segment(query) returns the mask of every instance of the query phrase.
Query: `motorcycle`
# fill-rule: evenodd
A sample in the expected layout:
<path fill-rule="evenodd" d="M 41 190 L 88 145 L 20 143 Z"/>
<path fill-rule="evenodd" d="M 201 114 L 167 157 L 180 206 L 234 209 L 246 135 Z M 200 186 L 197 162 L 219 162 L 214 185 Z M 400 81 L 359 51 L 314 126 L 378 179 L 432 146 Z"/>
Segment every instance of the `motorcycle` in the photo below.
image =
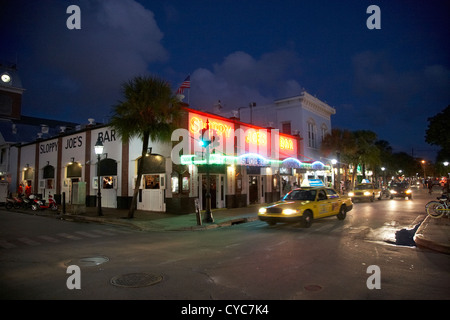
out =
<path fill-rule="evenodd" d="M 38 198 L 40 197 L 34 196 L 30 196 L 30 199 L 31 197 L 33 202 L 31 206 L 31 207 L 33 211 L 49 209 L 53 211 L 59 210 L 58 209 L 58 207 L 56 203 L 51 195 L 49 195 L 48 204 L 45 203 L 45 200 Z"/>
<path fill-rule="evenodd" d="M 16 196 L 14 197 L 10 197 L 6 198 L 5 208 L 8 210 L 11 210 L 12 208 L 17 209 L 22 209 L 20 208 L 26 209 L 30 208 L 32 203 L 30 199 L 22 196 Z"/>

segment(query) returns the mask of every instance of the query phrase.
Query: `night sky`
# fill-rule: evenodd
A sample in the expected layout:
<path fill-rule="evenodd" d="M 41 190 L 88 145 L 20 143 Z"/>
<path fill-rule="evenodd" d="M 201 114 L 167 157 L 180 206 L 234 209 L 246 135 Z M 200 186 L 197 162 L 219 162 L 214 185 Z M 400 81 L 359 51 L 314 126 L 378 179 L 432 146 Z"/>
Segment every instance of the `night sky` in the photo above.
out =
<path fill-rule="evenodd" d="M 428 124 L 427 119 L 442 111 L 450 102 L 449 16 L 450 8 L 448 1 L 398 1 L 276 0 L 206 1 L 64 0 L 44 1 L 2 0 L 0 6 L 0 61 L 16 63 L 24 89 L 22 114 L 85 123 L 91 117 L 106 123 L 111 115 L 112 106 L 122 99 L 121 84 L 139 75 L 155 75 L 168 80 L 175 91 L 187 76 L 191 75 L 191 89 L 184 92 L 192 108 L 211 111 L 219 99 L 225 110 L 236 110 L 252 102 L 267 104 L 279 99 L 300 94 L 303 89 L 335 108 L 337 112 L 331 119 L 333 128 L 374 130 L 379 139 L 387 140 L 397 153 L 401 151 L 434 161 L 436 148 L 425 143 L 424 135 Z M 70 5 L 79 5 L 81 29 L 68 29 L 66 23 L 71 14 L 65 12 Z M 381 29 L 368 29 L 366 23 L 373 13 L 366 12 L 370 4 L 380 7 Z"/>

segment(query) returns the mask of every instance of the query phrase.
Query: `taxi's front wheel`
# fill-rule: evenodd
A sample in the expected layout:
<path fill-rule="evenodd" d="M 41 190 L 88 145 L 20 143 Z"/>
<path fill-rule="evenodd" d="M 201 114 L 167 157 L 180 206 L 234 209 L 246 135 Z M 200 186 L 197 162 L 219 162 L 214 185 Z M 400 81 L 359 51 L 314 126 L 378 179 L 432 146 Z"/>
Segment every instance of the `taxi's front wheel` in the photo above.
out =
<path fill-rule="evenodd" d="M 343 204 L 340 208 L 338 215 L 337 213 L 337 218 L 340 220 L 344 220 L 346 217 L 346 206 L 344 205 Z"/>

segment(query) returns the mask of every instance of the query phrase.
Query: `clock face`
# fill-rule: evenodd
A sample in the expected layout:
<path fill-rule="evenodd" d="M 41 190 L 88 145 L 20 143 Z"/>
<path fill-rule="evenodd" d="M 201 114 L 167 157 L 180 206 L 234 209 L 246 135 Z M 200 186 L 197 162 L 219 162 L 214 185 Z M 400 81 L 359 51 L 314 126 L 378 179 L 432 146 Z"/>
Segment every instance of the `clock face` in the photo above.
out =
<path fill-rule="evenodd" d="M 10 82 L 11 80 L 10 76 L 8 75 L 10 74 L 5 73 L 1 75 L 1 80 L 6 83 Z"/>

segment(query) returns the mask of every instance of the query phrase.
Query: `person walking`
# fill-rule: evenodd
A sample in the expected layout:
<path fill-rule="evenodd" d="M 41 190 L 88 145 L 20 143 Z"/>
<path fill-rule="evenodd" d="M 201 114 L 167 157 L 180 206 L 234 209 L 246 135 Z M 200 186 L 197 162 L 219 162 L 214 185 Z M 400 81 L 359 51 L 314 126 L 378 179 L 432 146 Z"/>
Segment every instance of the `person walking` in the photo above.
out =
<path fill-rule="evenodd" d="M 428 188 L 429 192 L 428 192 L 431 196 L 432 191 L 433 183 L 432 179 L 429 179 L 427 183 Z"/>

